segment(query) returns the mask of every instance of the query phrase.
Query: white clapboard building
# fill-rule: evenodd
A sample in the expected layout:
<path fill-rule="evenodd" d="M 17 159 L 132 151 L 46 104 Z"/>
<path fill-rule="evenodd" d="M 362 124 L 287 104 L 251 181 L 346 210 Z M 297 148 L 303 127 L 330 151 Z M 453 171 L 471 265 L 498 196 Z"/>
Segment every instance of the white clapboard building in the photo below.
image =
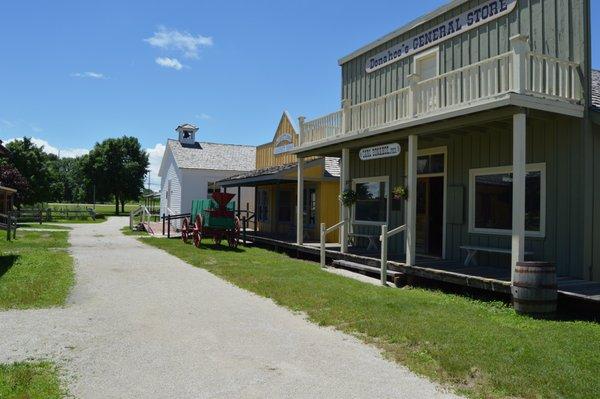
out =
<path fill-rule="evenodd" d="M 190 212 L 192 201 L 196 199 L 207 198 L 213 191 L 219 189 L 214 183 L 225 178 L 255 169 L 256 148 L 254 146 L 201 142 L 196 141 L 197 126 L 189 124 L 184 124 L 177 127 L 178 140 L 168 139 L 158 175 L 161 179 L 161 188 L 160 209 L 161 215 L 173 215 Z M 241 197 L 240 205 L 243 210 L 248 206 L 254 210 L 254 188 L 242 188 L 240 193 Z M 236 191 L 234 201 L 239 202 Z"/>

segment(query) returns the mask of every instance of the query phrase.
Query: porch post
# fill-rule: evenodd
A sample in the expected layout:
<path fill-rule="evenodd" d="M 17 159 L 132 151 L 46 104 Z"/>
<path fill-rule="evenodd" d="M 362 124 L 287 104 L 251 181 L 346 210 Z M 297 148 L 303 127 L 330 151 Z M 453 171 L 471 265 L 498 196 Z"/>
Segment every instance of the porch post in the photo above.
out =
<path fill-rule="evenodd" d="M 511 282 L 514 281 L 514 274 L 516 263 L 524 260 L 525 215 L 525 195 L 526 173 L 526 113 L 518 113 L 513 116 L 513 187 L 512 210 L 512 238 L 511 261 Z"/>
<path fill-rule="evenodd" d="M 237 212 L 238 218 L 241 218 L 241 186 L 238 186 L 237 189 Z"/>
<path fill-rule="evenodd" d="M 341 226 L 340 233 L 341 253 L 348 253 L 348 236 L 350 228 L 350 219 L 349 210 L 341 201 L 341 194 L 348 188 L 349 182 L 349 164 L 350 152 L 349 148 L 343 148 L 342 152 L 340 178 L 340 217 L 340 221 L 346 222 Z"/>
<path fill-rule="evenodd" d="M 408 140 L 407 184 L 408 194 L 408 198 L 406 208 L 406 264 L 411 266 L 415 265 L 416 255 L 416 228 L 417 182 L 417 159 L 418 139 L 416 135 L 409 135 Z"/>
<path fill-rule="evenodd" d="M 297 237 L 296 243 L 299 245 L 303 245 L 303 227 L 304 219 L 303 221 L 304 198 L 304 158 L 298 156 L 297 171 L 297 223 L 296 221 L 297 232 L 296 233 Z"/>

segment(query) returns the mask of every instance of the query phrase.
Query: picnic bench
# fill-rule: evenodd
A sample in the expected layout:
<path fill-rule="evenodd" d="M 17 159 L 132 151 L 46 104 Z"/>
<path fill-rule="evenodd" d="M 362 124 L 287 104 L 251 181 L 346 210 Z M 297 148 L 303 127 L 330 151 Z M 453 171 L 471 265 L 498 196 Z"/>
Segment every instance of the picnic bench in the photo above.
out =
<path fill-rule="evenodd" d="M 510 254 L 512 253 L 511 249 L 492 247 L 478 246 L 464 245 L 459 247 L 466 251 L 467 255 L 464 262 L 464 266 L 468 266 L 469 264 L 473 263 L 474 266 L 477 266 L 476 254 L 479 252 L 497 253 L 506 254 Z M 530 251 L 529 251 L 524 251 L 526 256 L 534 254 Z"/>
<path fill-rule="evenodd" d="M 348 235 L 352 241 L 353 238 L 367 238 L 369 242 L 368 241 L 367 251 L 368 251 L 372 249 L 375 251 L 379 251 L 379 248 L 377 243 L 381 237 L 377 234 L 366 234 L 350 232 Z"/>

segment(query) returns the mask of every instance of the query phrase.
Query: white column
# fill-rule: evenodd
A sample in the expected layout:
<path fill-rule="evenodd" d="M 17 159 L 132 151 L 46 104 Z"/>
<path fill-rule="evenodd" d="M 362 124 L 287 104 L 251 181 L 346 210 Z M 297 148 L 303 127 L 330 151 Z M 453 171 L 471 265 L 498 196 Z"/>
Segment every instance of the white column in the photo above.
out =
<path fill-rule="evenodd" d="M 410 135 L 408 138 L 408 161 L 407 180 L 408 198 L 406 206 L 406 265 L 415 265 L 416 257 L 416 226 L 417 192 L 417 161 L 418 139 L 416 135 Z"/>
<path fill-rule="evenodd" d="M 514 52 L 513 69 L 513 91 L 520 94 L 525 94 L 526 90 L 527 68 L 527 53 L 529 49 L 528 40 L 528 36 L 518 34 L 510 38 L 511 47 Z"/>
<path fill-rule="evenodd" d="M 304 202 L 304 158 L 298 157 L 297 170 L 297 234 L 297 239 L 296 241 L 298 245 L 303 245 L 303 226 L 304 220 L 303 216 Z"/>
<path fill-rule="evenodd" d="M 341 210 L 340 215 L 341 221 L 345 221 L 340 230 L 341 252 L 346 254 L 348 251 L 348 235 L 350 228 L 350 220 L 349 209 L 340 202 L 340 208 Z M 342 151 L 340 178 L 340 195 L 347 189 L 349 188 L 349 168 L 350 152 L 348 148 L 343 148 Z"/>
<path fill-rule="evenodd" d="M 520 113 L 513 116 L 513 185 L 512 212 L 512 239 L 511 262 L 511 281 L 513 281 L 516 263 L 524 260 L 525 217 L 525 194 L 526 172 L 526 113 Z"/>

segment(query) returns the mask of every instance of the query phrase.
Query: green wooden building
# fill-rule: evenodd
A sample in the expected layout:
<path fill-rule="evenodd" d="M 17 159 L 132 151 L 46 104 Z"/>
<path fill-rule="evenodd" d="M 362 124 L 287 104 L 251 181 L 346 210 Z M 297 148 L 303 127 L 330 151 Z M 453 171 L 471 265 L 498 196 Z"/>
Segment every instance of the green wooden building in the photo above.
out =
<path fill-rule="evenodd" d="M 403 231 L 389 238 L 388 252 L 412 266 L 423 259 L 492 266 L 509 274 L 517 261 L 527 259 L 554 262 L 560 275 L 600 282 L 600 107 L 599 78 L 591 69 L 590 0 L 455 0 L 340 59 L 341 75 L 341 109 L 313 119 L 300 118 L 300 144 L 293 152 L 300 158 L 322 156 L 341 157 L 341 190 L 355 190 L 358 199 L 350 209 L 340 205 L 341 252 L 354 251 L 374 252 L 373 243 L 384 225 L 390 230 L 404 225 Z M 298 185 L 302 188 L 303 162 L 298 163 Z M 408 199 L 402 199 L 402 189 L 408 189 Z"/>

